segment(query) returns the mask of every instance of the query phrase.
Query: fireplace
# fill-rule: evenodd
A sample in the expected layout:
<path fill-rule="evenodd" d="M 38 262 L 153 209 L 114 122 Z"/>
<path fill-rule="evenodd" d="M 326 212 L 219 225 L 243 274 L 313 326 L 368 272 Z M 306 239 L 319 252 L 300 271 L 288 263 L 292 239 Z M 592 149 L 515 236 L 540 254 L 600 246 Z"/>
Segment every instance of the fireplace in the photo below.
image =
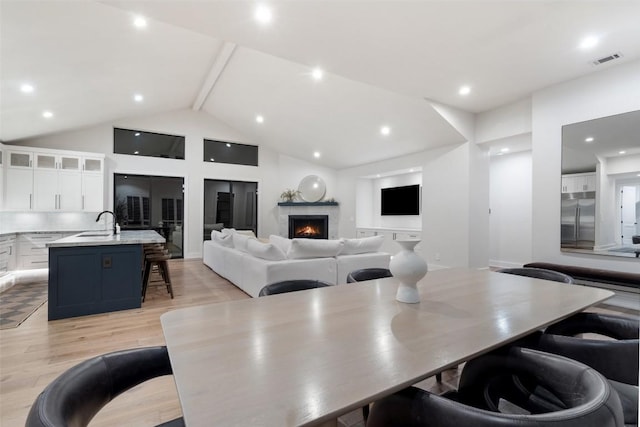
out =
<path fill-rule="evenodd" d="M 289 229 L 288 238 L 303 238 L 324 239 L 328 239 L 328 215 L 289 215 Z"/>

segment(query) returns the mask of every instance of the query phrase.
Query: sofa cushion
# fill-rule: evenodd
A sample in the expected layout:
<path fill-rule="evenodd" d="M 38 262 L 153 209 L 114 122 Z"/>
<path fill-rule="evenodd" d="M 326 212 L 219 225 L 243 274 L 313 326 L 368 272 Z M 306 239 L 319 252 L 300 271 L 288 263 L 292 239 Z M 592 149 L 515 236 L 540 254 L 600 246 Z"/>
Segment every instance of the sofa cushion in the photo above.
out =
<path fill-rule="evenodd" d="M 384 242 L 384 238 L 383 234 L 378 236 L 366 237 L 362 238 L 350 239 L 344 239 L 344 246 L 339 255 L 351 255 L 367 253 L 373 252 L 377 252 Z"/>
<path fill-rule="evenodd" d="M 256 239 L 252 237 L 244 234 L 238 233 L 233 233 L 231 236 L 233 240 L 233 247 L 238 250 L 242 252 L 248 252 L 247 246 L 247 242 L 250 240 L 254 240 Z"/>
<path fill-rule="evenodd" d="M 249 239 L 246 244 L 248 253 L 255 257 L 267 260 L 275 261 L 279 261 L 287 259 L 286 254 L 279 247 L 272 243 L 263 243 L 255 239 Z"/>
<path fill-rule="evenodd" d="M 233 247 L 234 245 L 233 240 L 231 235 L 227 235 L 215 230 L 212 230 L 211 235 L 211 239 L 213 242 L 226 247 Z"/>
<path fill-rule="evenodd" d="M 233 228 L 222 228 L 221 232 L 226 235 L 230 235 L 234 234 L 236 230 Z"/>
<path fill-rule="evenodd" d="M 333 257 L 338 255 L 344 246 L 344 242 L 340 240 L 308 239 L 301 238 L 291 239 L 291 246 L 287 254 L 288 259 L 320 258 Z"/>
<path fill-rule="evenodd" d="M 277 235 L 270 235 L 269 238 L 269 242 L 275 245 L 281 249 L 285 254 L 287 254 L 291 246 L 291 240 L 287 238 Z"/>

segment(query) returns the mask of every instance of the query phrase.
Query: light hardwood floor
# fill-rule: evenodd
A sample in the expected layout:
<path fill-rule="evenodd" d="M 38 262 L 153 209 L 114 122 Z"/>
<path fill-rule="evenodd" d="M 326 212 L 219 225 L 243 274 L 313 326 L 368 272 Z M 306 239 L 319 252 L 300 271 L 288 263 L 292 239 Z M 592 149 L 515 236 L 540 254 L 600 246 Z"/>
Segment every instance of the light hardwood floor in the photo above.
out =
<path fill-rule="evenodd" d="M 165 345 L 159 318 L 161 314 L 176 308 L 249 298 L 245 293 L 214 273 L 198 259 L 192 260 L 170 260 L 170 267 L 175 297 L 172 301 L 164 287 L 150 287 L 143 308 L 105 314 L 66 319 L 48 322 L 46 303 L 16 329 L 0 330 L 0 426 L 23 426 L 30 406 L 44 387 L 65 370 L 82 361 L 97 355 L 118 350 L 142 346 Z M 152 426 L 180 416 L 181 412 L 173 378 L 168 376 L 147 382 L 120 396 L 103 409 L 92 422 L 91 426 Z M 445 391 L 455 387 L 460 369 L 444 372 L 442 384 L 437 384 L 432 378 L 422 382 L 421 386 L 435 392 Z M 353 426 L 362 424 L 355 413 L 341 419 L 345 424 Z M 615 309 L 600 307 L 601 311 L 616 311 Z"/>

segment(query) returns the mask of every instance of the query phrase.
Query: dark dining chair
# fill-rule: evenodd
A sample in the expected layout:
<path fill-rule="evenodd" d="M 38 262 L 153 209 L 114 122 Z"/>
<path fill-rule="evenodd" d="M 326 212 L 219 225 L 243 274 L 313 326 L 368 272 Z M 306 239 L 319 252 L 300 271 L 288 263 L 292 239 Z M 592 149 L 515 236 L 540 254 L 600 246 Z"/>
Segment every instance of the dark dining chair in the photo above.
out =
<path fill-rule="evenodd" d="M 561 355 L 583 363 L 596 370 L 609 380 L 610 385 L 619 394 L 622 404 L 626 426 L 638 426 L 638 402 L 639 396 L 638 379 L 639 373 L 640 319 L 592 312 L 581 312 L 548 327 L 540 334 L 525 338 L 522 345 L 550 353 Z M 582 334 L 597 334 L 581 338 Z M 597 335 L 609 338 L 603 339 Z"/>
<path fill-rule="evenodd" d="M 496 271 L 503 273 L 536 278 L 553 281 L 570 284 L 575 283 L 572 277 L 563 273 L 551 270 L 537 268 L 525 267 L 520 268 L 504 268 Z"/>
<path fill-rule="evenodd" d="M 389 269 L 383 268 L 366 268 L 353 271 L 348 274 L 346 279 L 347 283 L 353 283 L 362 281 L 373 280 L 383 278 L 392 277 L 392 274 Z"/>
<path fill-rule="evenodd" d="M 605 378 L 592 368 L 573 360 L 556 355 L 518 347 L 512 347 L 502 351 L 487 354 L 467 362 L 461 375 L 458 390 L 441 396 L 414 387 L 410 387 L 374 403 L 366 427 L 398 426 L 409 427 L 457 427 L 461 426 L 488 427 L 502 426 L 535 427 L 624 427 L 622 409 L 617 393 L 613 392 Z M 513 386 L 513 377 L 544 390 L 549 397 L 547 401 L 540 402 L 532 396 Z"/>
<path fill-rule="evenodd" d="M 258 297 L 304 290 L 323 287 L 332 286 L 331 284 L 323 281 L 310 279 L 298 279 L 294 280 L 290 280 L 277 282 L 264 286 L 259 293 Z"/>
<path fill-rule="evenodd" d="M 166 346 L 158 346 L 118 351 L 91 358 L 67 370 L 49 384 L 37 398 L 30 409 L 25 426 L 30 427 L 85 427 L 102 408 L 120 394 L 150 379 L 173 374 Z M 163 427 L 179 427 L 184 426 L 183 418 L 178 418 L 159 425 Z"/>

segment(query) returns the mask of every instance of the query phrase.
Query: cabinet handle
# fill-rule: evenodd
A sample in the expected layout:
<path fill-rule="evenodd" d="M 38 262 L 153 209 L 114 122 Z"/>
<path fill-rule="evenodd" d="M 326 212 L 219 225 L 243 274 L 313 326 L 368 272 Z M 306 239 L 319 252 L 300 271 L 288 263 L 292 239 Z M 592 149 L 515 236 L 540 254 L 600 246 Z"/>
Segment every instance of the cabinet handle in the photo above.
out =
<path fill-rule="evenodd" d="M 85 207 L 85 197 L 86 196 L 82 195 L 82 208 L 84 211 Z"/>
<path fill-rule="evenodd" d="M 0 255 L 5 254 L 10 254 L 10 252 L 8 251 L 2 251 L 4 252 L 0 252 Z"/>
<path fill-rule="evenodd" d="M 41 264 L 48 263 L 48 261 L 31 261 L 31 264 Z"/>
<path fill-rule="evenodd" d="M 32 194 L 29 194 L 29 201 L 30 199 L 29 206 L 30 211 L 32 208 Z"/>

